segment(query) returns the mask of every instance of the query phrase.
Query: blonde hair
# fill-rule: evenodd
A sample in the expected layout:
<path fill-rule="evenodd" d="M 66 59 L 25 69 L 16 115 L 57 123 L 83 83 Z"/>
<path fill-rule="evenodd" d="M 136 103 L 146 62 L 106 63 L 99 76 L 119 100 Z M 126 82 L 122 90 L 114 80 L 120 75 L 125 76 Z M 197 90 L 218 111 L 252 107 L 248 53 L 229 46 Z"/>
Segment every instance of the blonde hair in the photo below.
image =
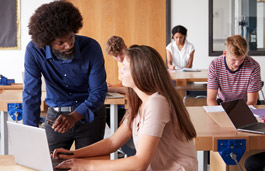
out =
<path fill-rule="evenodd" d="M 242 56 L 247 54 L 248 50 L 248 45 L 246 40 L 240 35 L 235 35 L 228 37 L 226 40 L 226 50 L 228 50 L 232 55 L 237 57 L 238 56 Z"/>
<path fill-rule="evenodd" d="M 108 55 L 116 56 L 120 54 L 124 48 L 125 50 L 126 48 L 126 46 L 124 41 L 121 37 L 117 36 L 111 36 L 113 37 L 109 38 L 106 44 L 106 51 Z"/>

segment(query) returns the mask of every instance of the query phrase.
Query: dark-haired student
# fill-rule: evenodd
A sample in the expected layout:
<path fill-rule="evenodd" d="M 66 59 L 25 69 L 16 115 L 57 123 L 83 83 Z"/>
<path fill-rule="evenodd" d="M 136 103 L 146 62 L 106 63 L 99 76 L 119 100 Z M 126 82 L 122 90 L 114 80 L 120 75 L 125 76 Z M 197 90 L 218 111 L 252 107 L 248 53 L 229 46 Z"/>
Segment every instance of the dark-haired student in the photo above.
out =
<path fill-rule="evenodd" d="M 187 30 L 184 26 L 178 25 L 179 26 L 175 26 L 172 30 L 172 37 L 173 41 L 169 44 L 168 44 L 166 48 L 167 60 L 167 64 L 168 68 L 172 70 L 179 69 L 188 68 L 192 68 L 193 61 L 194 57 L 195 50 L 193 44 L 190 43 L 187 39 Z"/>
<path fill-rule="evenodd" d="M 121 71 L 122 85 L 128 87 L 129 107 L 122 124 L 113 135 L 109 138 L 83 148 L 72 151 L 74 155 L 70 156 L 59 154 L 57 152 L 69 152 L 69 150 L 61 149 L 56 149 L 53 154 L 53 157 L 69 159 L 60 164 L 57 168 L 70 168 L 73 170 L 161 170 L 187 170 L 191 171 L 198 170 L 198 164 L 196 156 L 196 151 L 193 140 L 196 136 L 196 132 L 185 107 L 182 101 L 176 92 L 164 62 L 158 52 L 152 48 L 147 46 L 131 46 L 125 54 L 125 58 L 123 62 L 123 67 Z M 136 154 L 130 157 L 114 160 L 104 160 L 91 161 L 79 158 L 92 156 L 105 155 L 115 151 L 132 137 L 136 148 Z"/>

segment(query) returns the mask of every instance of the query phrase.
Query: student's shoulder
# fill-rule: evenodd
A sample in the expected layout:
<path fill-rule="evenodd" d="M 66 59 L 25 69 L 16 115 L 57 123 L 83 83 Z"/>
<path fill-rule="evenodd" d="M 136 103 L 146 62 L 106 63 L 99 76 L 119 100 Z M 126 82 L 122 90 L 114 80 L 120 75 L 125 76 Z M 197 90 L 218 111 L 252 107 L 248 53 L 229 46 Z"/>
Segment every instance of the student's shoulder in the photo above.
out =
<path fill-rule="evenodd" d="M 219 65 L 224 63 L 225 56 L 221 55 L 223 56 L 220 56 L 216 58 L 211 61 L 210 65 Z"/>
<path fill-rule="evenodd" d="M 256 67 L 260 68 L 260 66 L 258 62 L 256 60 L 249 56 L 246 56 L 246 61 L 249 67 L 250 66 L 254 68 L 258 68 Z"/>
<path fill-rule="evenodd" d="M 162 95 L 157 92 L 151 95 L 149 100 L 148 101 L 149 104 L 155 106 L 159 106 L 167 104 L 167 99 Z"/>

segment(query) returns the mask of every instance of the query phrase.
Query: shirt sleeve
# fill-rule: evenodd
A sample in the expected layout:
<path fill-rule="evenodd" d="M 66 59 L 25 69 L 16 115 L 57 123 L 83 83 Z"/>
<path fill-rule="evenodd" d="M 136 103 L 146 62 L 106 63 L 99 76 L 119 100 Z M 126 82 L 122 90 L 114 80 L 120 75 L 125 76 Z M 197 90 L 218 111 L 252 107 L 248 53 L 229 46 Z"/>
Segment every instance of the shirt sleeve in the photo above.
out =
<path fill-rule="evenodd" d="M 194 45 L 190 43 L 190 54 L 195 50 Z"/>
<path fill-rule="evenodd" d="M 168 104 L 166 99 L 162 96 L 157 96 L 155 97 L 151 97 L 153 98 L 148 101 L 144 110 L 144 118 L 143 129 L 142 134 L 159 137 L 161 137 L 163 133 L 164 128 L 166 125 L 170 120 L 170 115 L 169 104 Z"/>
<path fill-rule="evenodd" d="M 26 49 L 24 67 L 25 68 L 24 73 L 24 81 L 23 98 L 23 102 L 22 106 L 23 112 L 23 123 L 27 125 L 35 126 L 39 126 L 40 116 L 41 92 L 41 72 L 36 60 L 33 56 L 38 55 L 38 50 L 34 47 L 32 43 L 29 43 Z"/>
<path fill-rule="evenodd" d="M 258 63 L 256 68 L 255 66 L 255 68 L 252 73 L 251 75 L 249 84 L 248 88 L 247 92 L 248 90 L 248 93 L 257 92 L 260 90 L 261 90 L 262 86 L 261 88 L 261 82 L 260 67 Z"/>
<path fill-rule="evenodd" d="M 166 46 L 166 50 L 168 50 L 172 55 L 172 43 L 170 43 Z"/>
<path fill-rule="evenodd" d="M 104 103 L 107 91 L 106 76 L 106 74 L 104 64 L 104 59 L 101 48 L 100 47 L 98 43 L 96 43 L 95 47 L 91 48 L 92 52 L 93 59 L 91 63 L 91 69 L 90 71 L 88 80 L 89 84 L 89 97 L 74 110 L 79 113 L 83 116 L 84 120 L 88 122 L 92 122 L 94 119 L 94 112 L 104 105 Z"/>
<path fill-rule="evenodd" d="M 216 72 L 215 61 L 212 61 L 209 67 L 208 72 L 208 79 L 207 88 L 210 89 L 218 89 L 218 78 Z"/>

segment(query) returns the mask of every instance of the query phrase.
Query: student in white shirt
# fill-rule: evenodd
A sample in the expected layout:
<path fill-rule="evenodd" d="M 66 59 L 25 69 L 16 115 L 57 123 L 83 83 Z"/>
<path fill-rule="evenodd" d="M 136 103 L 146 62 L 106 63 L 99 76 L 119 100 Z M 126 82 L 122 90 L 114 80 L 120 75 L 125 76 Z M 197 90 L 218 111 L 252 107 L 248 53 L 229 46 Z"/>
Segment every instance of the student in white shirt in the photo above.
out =
<path fill-rule="evenodd" d="M 187 29 L 184 27 L 180 25 L 176 26 L 172 29 L 172 37 L 173 41 L 169 44 L 168 44 L 166 48 L 167 54 L 167 64 L 168 68 L 172 70 L 179 69 L 188 68 L 192 68 L 192 66 L 194 55 L 195 50 L 193 45 L 189 42 L 186 40 L 187 34 Z"/>

